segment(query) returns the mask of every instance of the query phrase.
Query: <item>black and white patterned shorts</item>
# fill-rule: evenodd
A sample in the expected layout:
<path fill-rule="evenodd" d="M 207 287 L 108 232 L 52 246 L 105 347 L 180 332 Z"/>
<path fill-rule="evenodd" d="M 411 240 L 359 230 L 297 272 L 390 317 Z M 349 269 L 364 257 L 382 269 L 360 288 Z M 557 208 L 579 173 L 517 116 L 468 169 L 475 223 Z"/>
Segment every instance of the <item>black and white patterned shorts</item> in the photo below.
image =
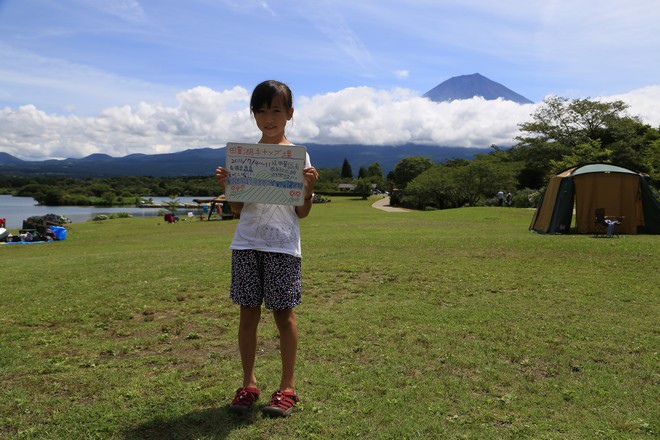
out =
<path fill-rule="evenodd" d="M 258 307 L 264 302 L 267 309 L 276 310 L 284 310 L 292 308 L 302 303 L 302 271 L 301 258 L 287 254 L 252 250 L 232 250 L 232 271 L 230 297 L 234 303 L 246 307 Z"/>

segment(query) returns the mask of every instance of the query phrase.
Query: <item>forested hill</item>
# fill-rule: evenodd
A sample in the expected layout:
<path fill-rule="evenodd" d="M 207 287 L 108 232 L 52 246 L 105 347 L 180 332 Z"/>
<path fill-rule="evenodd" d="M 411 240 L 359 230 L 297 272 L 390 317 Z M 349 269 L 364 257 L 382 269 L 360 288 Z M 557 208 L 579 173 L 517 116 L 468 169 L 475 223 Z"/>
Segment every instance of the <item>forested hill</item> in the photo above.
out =
<path fill-rule="evenodd" d="M 24 161 L 5 153 L 0 153 L 0 174 L 51 174 L 63 177 L 151 176 L 157 177 L 178 176 L 197 176 L 212 175 L 217 165 L 225 165 L 225 148 L 198 148 L 175 153 L 150 155 L 142 154 L 134 154 L 122 157 L 113 157 L 103 154 L 95 154 L 79 159 L 72 159 L 37 161 Z M 357 171 L 362 166 L 366 167 L 377 162 L 385 174 L 392 170 L 398 161 L 406 157 L 417 156 L 427 157 L 437 163 L 456 158 L 472 159 L 476 153 L 489 153 L 491 148 L 469 148 L 415 145 L 393 146 L 339 145 L 320 145 L 308 144 L 307 148 L 313 163 L 317 168 L 330 168 L 341 167 L 344 159 L 348 159 L 353 169 Z"/>

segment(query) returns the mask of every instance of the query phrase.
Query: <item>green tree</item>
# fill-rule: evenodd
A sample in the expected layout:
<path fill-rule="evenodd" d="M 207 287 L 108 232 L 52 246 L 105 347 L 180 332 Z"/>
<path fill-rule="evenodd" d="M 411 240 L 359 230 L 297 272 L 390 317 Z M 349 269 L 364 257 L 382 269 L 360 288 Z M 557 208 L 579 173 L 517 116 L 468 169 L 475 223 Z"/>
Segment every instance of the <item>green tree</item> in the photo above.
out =
<path fill-rule="evenodd" d="M 519 176 L 520 187 L 540 188 L 559 165 L 569 167 L 585 163 L 577 161 L 606 161 L 649 173 L 653 169 L 646 153 L 652 146 L 653 141 L 659 137 L 658 130 L 644 124 L 636 117 L 632 117 L 627 114 L 628 105 L 621 101 L 605 102 L 583 99 L 572 100 L 554 96 L 547 98 L 532 117 L 531 121 L 520 124 L 521 135 L 515 138 L 519 142 L 508 152 L 509 159 L 521 161 L 525 164 Z"/>
<path fill-rule="evenodd" d="M 357 182 L 354 192 L 361 196 L 363 200 L 365 200 L 371 195 L 372 191 L 372 185 L 368 180 L 364 179 L 358 179 Z"/>
<path fill-rule="evenodd" d="M 65 197 L 65 192 L 58 188 L 54 187 L 48 189 L 42 199 L 36 199 L 40 204 L 52 206 L 56 206 L 61 205 L 62 201 Z"/>
<path fill-rule="evenodd" d="M 486 158 L 478 158 L 466 165 L 461 167 L 450 168 L 450 174 L 449 178 L 453 185 L 452 202 L 456 208 L 463 205 L 476 206 L 485 199 L 493 196 L 501 189 L 513 188 L 516 182 L 515 175 L 495 161 L 489 160 Z"/>
<path fill-rule="evenodd" d="M 446 172 L 448 168 L 442 165 L 437 165 L 427 170 L 415 178 L 407 185 L 403 201 L 406 206 L 418 209 L 425 209 L 428 205 L 440 209 L 452 207 L 450 200 L 451 185 Z"/>
<path fill-rule="evenodd" d="M 645 163 L 648 164 L 648 173 L 651 177 L 652 181 L 656 183 L 656 189 L 659 181 L 660 183 L 660 139 L 657 139 L 649 142 L 649 147 L 643 154 Z"/>
<path fill-rule="evenodd" d="M 635 118 L 623 118 L 612 122 L 608 136 L 603 139 L 607 149 L 611 151 L 611 162 L 626 167 L 653 175 L 660 170 L 654 163 L 654 156 L 656 161 L 660 159 L 657 154 L 652 154 L 655 148 L 655 144 L 660 140 L 660 129 L 649 126 L 642 123 Z M 658 180 L 654 179 L 657 184 Z"/>
<path fill-rule="evenodd" d="M 367 175 L 370 177 L 382 178 L 383 176 L 383 172 L 381 167 L 379 163 L 375 162 L 370 165 L 369 166 L 367 170 Z"/>
<path fill-rule="evenodd" d="M 163 205 L 167 207 L 167 209 L 173 213 L 176 213 L 178 209 L 183 205 L 177 197 L 177 195 L 170 195 L 168 201 L 164 202 L 163 201 Z"/>
<path fill-rule="evenodd" d="M 421 210 L 429 205 L 440 209 L 466 206 L 477 206 L 487 198 L 492 197 L 499 189 L 513 188 L 516 182 L 515 177 L 517 168 L 504 166 L 498 158 L 487 155 L 479 155 L 472 161 L 460 159 L 432 167 L 421 174 L 407 185 L 403 199 L 404 204 Z"/>
<path fill-rule="evenodd" d="M 104 205 L 108 206 L 112 206 L 114 203 L 116 196 L 115 192 L 110 191 L 106 191 L 108 192 L 103 193 L 101 197 L 101 203 Z"/>
<path fill-rule="evenodd" d="M 353 178 L 353 174 L 350 163 L 349 162 L 347 158 L 345 158 L 342 167 L 341 174 L 341 178 L 344 179 L 351 179 Z"/>
<path fill-rule="evenodd" d="M 29 183 L 25 185 L 18 188 L 16 195 L 20 197 L 32 197 L 40 203 L 45 197 L 51 187 L 45 184 L 37 183 Z"/>
<path fill-rule="evenodd" d="M 595 162 L 611 162 L 612 151 L 608 149 L 603 149 L 600 140 L 592 140 L 592 141 L 575 146 L 570 153 L 563 156 L 560 161 L 552 160 L 550 162 L 550 170 L 552 174 L 556 174 L 562 171 L 577 165 Z"/>
<path fill-rule="evenodd" d="M 315 186 L 315 190 L 317 193 L 328 192 L 333 192 L 337 190 L 337 186 L 341 180 L 341 169 L 338 167 L 334 167 L 332 168 L 321 168 L 317 169 L 319 176 L 319 180 Z"/>
<path fill-rule="evenodd" d="M 112 192 L 112 186 L 106 181 L 94 181 L 89 188 L 88 194 L 97 197 L 103 197 L 103 193 L 104 194 L 108 192 Z"/>
<path fill-rule="evenodd" d="M 392 173 L 395 185 L 400 189 L 405 189 L 406 185 L 422 173 L 435 165 L 433 161 L 425 157 L 417 156 L 405 158 L 396 164 Z"/>

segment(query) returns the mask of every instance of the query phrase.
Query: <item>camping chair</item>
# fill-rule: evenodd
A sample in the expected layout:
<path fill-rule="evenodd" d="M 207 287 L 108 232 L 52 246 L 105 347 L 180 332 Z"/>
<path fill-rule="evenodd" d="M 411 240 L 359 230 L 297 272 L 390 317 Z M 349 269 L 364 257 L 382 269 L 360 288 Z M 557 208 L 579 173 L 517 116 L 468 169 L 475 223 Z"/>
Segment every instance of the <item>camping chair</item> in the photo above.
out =
<path fill-rule="evenodd" d="M 596 208 L 595 211 L 594 237 L 601 236 L 611 237 L 615 234 L 618 238 L 620 236 L 615 233 L 615 228 L 617 224 L 620 224 L 620 219 L 612 220 L 605 217 L 605 208 Z"/>

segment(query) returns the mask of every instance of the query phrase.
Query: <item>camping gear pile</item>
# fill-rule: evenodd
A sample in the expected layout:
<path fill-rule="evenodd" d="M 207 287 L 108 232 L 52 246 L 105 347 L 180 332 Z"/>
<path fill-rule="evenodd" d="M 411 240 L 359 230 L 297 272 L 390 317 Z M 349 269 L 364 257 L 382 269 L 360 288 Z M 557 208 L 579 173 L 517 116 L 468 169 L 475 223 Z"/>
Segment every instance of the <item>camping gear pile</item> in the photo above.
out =
<path fill-rule="evenodd" d="M 18 235 L 9 234 L 7 230 L 3 228 L 0 232 L 0 241 L 8 243 L 32 243 L 62 240 L 66 240 L 67 231 L 64 225 L 71 222 L 65 217 L 54 214 L 47 214 L 43 216 L 33 216 L 23 221 L 23 226 Z"/>

